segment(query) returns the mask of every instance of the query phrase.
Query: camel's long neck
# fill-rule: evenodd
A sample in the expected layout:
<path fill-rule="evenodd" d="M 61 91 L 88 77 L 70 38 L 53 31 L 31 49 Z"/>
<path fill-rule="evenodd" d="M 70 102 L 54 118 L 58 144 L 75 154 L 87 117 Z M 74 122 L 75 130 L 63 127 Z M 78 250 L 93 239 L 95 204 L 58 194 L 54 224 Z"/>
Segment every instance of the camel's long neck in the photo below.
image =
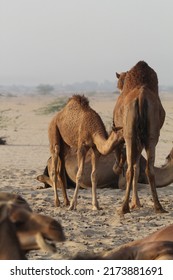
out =
<path fill-rule="evenodd" d="M 156 186 L 159 188 L 166 186 L 172 183 L 173 181 L 173 168 L 172 164 L 169 165 L 161 168 L 155 167 L 154 168 L 155 176 Z"/>
<path fill-rule="evenodd" d="M 98 150 L 102 155 L 106 155 L 112 151 L 119 142 L 119 140 L 117 135 L 113 130 L 107 140 L 104 136 L 103 136 L 99 134 L 95 134 L 93 137 L 94 144 L 95 144 Z"/>

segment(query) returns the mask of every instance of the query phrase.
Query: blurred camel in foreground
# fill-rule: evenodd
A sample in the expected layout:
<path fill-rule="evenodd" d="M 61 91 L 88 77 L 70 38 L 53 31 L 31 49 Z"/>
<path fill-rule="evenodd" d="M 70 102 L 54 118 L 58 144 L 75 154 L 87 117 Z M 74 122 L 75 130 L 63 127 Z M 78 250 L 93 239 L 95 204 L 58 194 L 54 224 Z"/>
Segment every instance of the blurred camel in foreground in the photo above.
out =
<path fill-rule="evenodd" d="M 117 75 L 118 81 L 118 87 L 121 92 L 116 102 L 113 115 L 113 119 L 115 127 L 123 127 L 123 134 L 126 146 L 127 161 L 126 182 L 126 191 L 120 214 L 124 214 L 130 212 L 129 201 L 131 187 L 133 191 L 132 196 L 132 208 L 141 207 L 138 195 L 137 186 L 139 171 L 139 162 L 143 148 L 145 149 L 147 158 L 146 167 L 146 173 L 151 190 L 155 211 L 161 213 L 166 212 L 163 208 L 159 201 L 156 189 L 156 185 L 154 171 L 155 149 L 159 139 L 160 131 L 165 119 L 165 113 L 160 100 L 158 92 L 158 82 L 157 75 L 153 69 L 144 61 L 140 61 L 128 71 Z"/>
<path fill-rule="evenodd" d="M 64 142 L 69 147 L 76 149 L 77 153 L 78 170 L 76 176 L 76 186 L 73 197 L 71 201 L 69 209 L 76 209 L 78 192 L 82 178 L 86 154 L 90 148 L 91 150 L 91 164 L 92 168 L 91 172 L 92 194 L 92 209 L 96 211 L 99 207 L 96 193 L 97 179 L 97 173 L 99 158 L 100 154 L 106 155 L 114 149 L 118 143 L 122 141 L 121 133 L 116 133 L 113 129 L 108 137 L 106 129 L 100 116 L 89 106 L 89 102 L 86 97 L 78 95 L 74 95 L 68 102 L 63 109 L 56 114 L 50 123 L 48 132 L 50 145 L 52 168 L 52 177 L 55 199 L 55 205 L 59 207 L 60 203 L 57 192 L 58 182 L 60 183 L 64 198 L 65 205 L 69 204 L 66 191 L 66 184 L 63 151 Z"/>
<path fill-rule="evenodd" d="M 48 216 L 43 215 L 34 213 L 31 209 L 27 202 L 21 196 L 9 193 L 4 192 L 0 192 L 0 209 L 2 209 L 0 212 L 0 221 L 1 225 L 0 227 L 1 243 L 2 251 L 0 248 L 0 259 L 16 259 L 24 257 L 25 252 L 36 249 L 42 249 L 40 250 L 55 252 L 56 248 L 54 243 L 55 241 L 60 242 L 65 241 L 65 237 L 61 226 L 56 220 Z M 19 249 L 16 249 L 17 255 L 11 253 L 15 247 Z M 12 229 L 7 231 L 8 227 Z M 1 252 L 6 252 L 6 254 L 4 253 L 1 254 Z"/>
<path fill-rule="evenodd" d="M 170 225 L 165 227 L 153 233 L 142 239 L 131 242 L 128 243 L 123 245 L 116 249 L 111 250 L 106 252 L 96 254 L 92 253 L 78 253 L 75 257 L 74 259 L 85 259 L 120 260 L 173 260 L 173 224 Z"/>
<path fill-rule="evenodd" d="M 104 156 L 100 156 L 98 167 L 98 185 L 97 183 L 98 188 L 108 187 L 121 188 L 125 188 L 126 181 L 124 174 L 117 175 L 114 173 L 112 168 L 115 162 L 114 152 L 112 152 L 108 155 Z M 157 188 L 161 188 L 167 186 L 173 182 L 173 147 L 170 152 L 166 158 L 166 162 L 160 167 L 154 167 L 154 170 L 156 185 Z M 75 183 L 77 171 L 77 157 L 76 152 L 69 149 L 70 150 L 66 150 L 66 153 L 64 157 L 66 177 L 68 181 L 70 178 L 72 184 Z M 84 188 L 91 188 L 91 180 L 89 175 L 91 171 L 91 164 L 90 153 L 88 153 L 86 157 L 85 162 L 84 170 L 82 178 L 80 182 L 80 186 Z M 43 175 L 38 175 L 37 180 L 47 185 L 45 187 L 53 186 L 52 178 L 51 176 L 52 172 L 51 167 L 52 169 L 51 160 L 49 159 Z M 146 166 L 146 162 L 145 158 L 141 155 L 140 162 L 140 169 L 139 178 L 138 182 L 145 184 L 148 184 L 148 180 L 145 172 Z"/>
<path fill-rule="evenodd" d="M 0 203 L 0 260 L 22 260 L 26 259 L 25 254 L 23 251 L 19 242 L 19 240 L 16 234 L 16 228 L 14 224 L 10 221 L 8 213 L 8 208 L 6 204 L 4 203 Z"/>

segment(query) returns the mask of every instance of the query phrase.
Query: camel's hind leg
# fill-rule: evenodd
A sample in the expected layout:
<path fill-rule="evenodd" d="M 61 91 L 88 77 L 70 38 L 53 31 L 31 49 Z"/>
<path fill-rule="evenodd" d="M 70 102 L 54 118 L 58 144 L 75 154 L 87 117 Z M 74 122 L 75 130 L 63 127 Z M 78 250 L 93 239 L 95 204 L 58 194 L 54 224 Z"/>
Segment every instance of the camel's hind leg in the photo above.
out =
<path fill-rule="evenodd" d="M 62 164 L 64 161 L 62 153 L 63 145 L 60 133 L 57 124 L 57 120 L 55 117 L 50 124 L 49 127 L 48 133 L 50 145 L 50 151 L 52 156 L 51 161 L 51 172 L 48 174 L 51 174 L 52 181 L 54 192 L 55 204 L 56 206 L 60 206 L 60 202 L 58 196 L 57 190 L 58 186 L 58 182 L 60 184 L 64 198 L 65 204 L 68 205 L 69 203 L 66 192 L 66 186 L 64 176 L 64 171 L 62 170 L 62 166 L 64 169 L 64 164 Z"/>
<path fill-rule="evenodd" d="M 65 171 L 65 164 L 63 156 L 61 156 L 61 163 L 62 163 L 61 165 L 59 180 L 61 184 L 62 192 L 64 199 L 64 205 L 67 206 L 70 204 L 69 201 L 66 190 L 67 188 L 67 183 Z"/>
<path fill-rule="evenodd" d="M 100 154 L 97 149 L 93 148 L 92 150 L 91 159 L 92 170 L 91 174 L 92 190 L 92 208 L 93 210 L 97 210 L 99 209 L 99 205 L 98 203 L 96 191 L 97 183 L 97 168 L 98 162 L 100 155 Z"/>
<path fill-rule="evenodd" d="M 158 213 L 163 213 L 167 212 L 166 209 L 165 211 L 159 201 L 156 189 L 155 178 L 154 170 L 155 152 L 155 146 L 152 144 L 149 145 L 151 146 L 146 147 L 147 160 L 146 167 L 146 173 L 151 189 L 152 196 L 153 198 L 155 211 Z"/>
<path fill-rule="evenodd" d="M 139 162 L 142 150 L 142 146 L 138 145 L 138 148 L 134 143 L 134 139 L 132 138 L 127 138 L 126 141 L 126 147 L 127 161 L 127 165 L 128 167 L 126 173 L 126 189 L 125 196 L 122 207 L 121 212 L 121 214 L 124 214 L 130 212 L 129 202 L 130 196 L 131 187 L 133 186 L 132 203 L 132 208 L 137 208 L 141 207 L 140 201 L 139 200 L 137 188 L 139 173 Z"/>
<path fill-rule="evenodd" d="M 141 207 L 140 200 L 139 200 L 137 188 L 139 175 L 139 169 L 140 155 L 139 155 L 137 160 L 136 161 L 133 165 L 133 175 L 134 173 L 133 177 L 132 188 L 133 186 L 132 193 L 132 203 L 131 208 L 139 208 Z"/>
<path fill-rule="evenodd" d="M 61 163 L 59 155 L 59 149 L 58 145 L 55 145 L 54 152 L 53 154 L 52 152 L 52 173 L 51 175 L 53 184 L 54 194 L 55 206 L 59 207 L 60 205 L 60 203 L 57 190 L 58 186 L 58 175 L 61 167 Z"/>
<path fill-rule="evenodd" d="M 127 163 L 128 168 L 127 166 L 126 177 L 126 187 L 125 196 L 120 213 L 121 214 L 125 214 L 130 212 L 129 202 L 130 196 L 130 192 L 132 185 L 132 184 L 134 173 L 132 161 L 132 153 L 131 149 L 127 148 L 130 146 L 131 148 L 131 142 L 130 139 L 128 145 L 126 140 L 126 143 Z"/>
<path fill-rule="evenodd" d="M 73 197 L 70 204 L 69 210 L 75 210 L 77 205 L 77 197 L 80 186 L 80 182 L 82 178 L 82 175 L 84 167 L 85 157 L 88 150 L 86 147 L 82 146 L 82 147 L 78 149 L 77 155 L 78 161 L 78 170 L 76 176 L 76 186 Z"/>

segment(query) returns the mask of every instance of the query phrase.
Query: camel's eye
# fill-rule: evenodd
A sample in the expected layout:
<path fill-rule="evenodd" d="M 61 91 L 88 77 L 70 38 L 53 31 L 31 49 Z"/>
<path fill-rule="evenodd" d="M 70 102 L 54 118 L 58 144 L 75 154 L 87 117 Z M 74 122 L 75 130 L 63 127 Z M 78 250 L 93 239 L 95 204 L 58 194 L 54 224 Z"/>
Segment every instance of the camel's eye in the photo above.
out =
<path fill-rule="evenodd" d="M 19 220 L 14 223 L 16 226 L 16 227 L 20 227 L 24 225 L 26 221 L 22 220 Z"/>

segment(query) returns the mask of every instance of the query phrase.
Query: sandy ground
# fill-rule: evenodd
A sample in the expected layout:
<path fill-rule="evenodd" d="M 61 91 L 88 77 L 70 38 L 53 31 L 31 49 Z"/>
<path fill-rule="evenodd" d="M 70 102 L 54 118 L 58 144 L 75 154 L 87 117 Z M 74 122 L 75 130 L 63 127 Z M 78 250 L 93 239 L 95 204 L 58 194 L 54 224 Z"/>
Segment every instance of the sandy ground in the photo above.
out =
<path fill-rule="evenodd" d="M 43 109 L 55 100 L 57 100 L 57 96 L 18 96 L 14 97 L 0 96 L 0 136 L 6 136 L 7 145 L 0 147 L 0 191 L 6 191 L 21 194 L 30 204 L 34 211 L 49 215 L 60 221 L 64 229 L 67 240 L 66 242 L 57 244 L 57 252 L 53 254 L 39 251 L 34 251 L 29 254 L 29 259 L 66 259 L 72 258 L 78 251 L 92 251 L 99 252 L 113 248 L 129 241 L 143 237 L 163 226 L 172 223 L 173 217 L 172 203 L 173 199 L 173 184 L 163 189 L 158 189 L 158 194 L 163 207 L 170 212 L 163 214 L 156 214 L 154 213 L 150 190 L 147 185 L 140 186 L 139 193 L 143 207 L 139 210 L 132 211 L 130 214 L 126 214 L 124 219 L 120 218 L 116 211 L 121 205 L 124 194 L 124 191 L 117 189 L 98 189 L 98 197 L 100 205 L 103 209 L 97 212 L 91 210 L 91 190 L 80 189 L 78 203 L 77 211 L 68 211 L 66 207 L 54 208 L 53 189 L 38 190 L 40 183 L 35 179 L 37 175 L 42 174 L 44 168 L 49 155 L 49 149 L 47 131 L 48 125 L 51 119 L 54 114 L 44 114 Z M 167 115 L 160 137 L 156 152 L 156 165 L 159 166 L 164 163 L 165 158 L 170 151 L 172 147 L 173 95 L 162 94 L 161 99 Z M 112 115 L 113 109 L 117 96 L 114 94 L 89 94 L 90 105 L 101 115 L 109 131 L 112 123 Z M 71 199 L 73 194 L 73 189 L 69 189 L 68 194 Z M 61 201 L 62 201 L 61 191 L 59 192 Z"/>

